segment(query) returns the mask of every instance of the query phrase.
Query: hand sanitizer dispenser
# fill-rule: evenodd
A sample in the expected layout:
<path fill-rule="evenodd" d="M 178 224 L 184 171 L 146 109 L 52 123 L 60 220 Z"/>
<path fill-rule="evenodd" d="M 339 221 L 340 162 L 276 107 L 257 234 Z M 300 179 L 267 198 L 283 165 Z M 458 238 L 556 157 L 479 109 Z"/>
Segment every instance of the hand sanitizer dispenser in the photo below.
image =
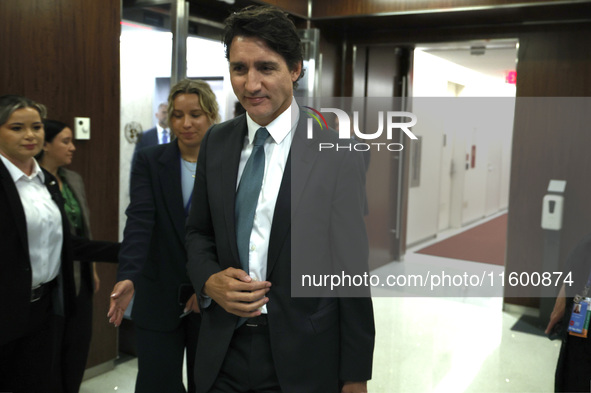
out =
<path fill-rule="evenodd" d="M 550 180 L 548 185 L 547 192 L 548 192 L 543 198 L 543 203 L 541 223 L 541 228 L 548 230 L 558 231 L 562 229 L 562 223 L 564 203 L 564 194 L 566 186 L 566 180 Z"/>
<path fill-rule="evenodd" d="M 566 180 L 550 180 L 547 190 L 547 194 L 543 198 L 541 226 L 544 230 L 543 256 L 541 265 L 538 272 L 542 274 L 545 272 L 556 272 L 560 271 L 560 243 L 564 206 L 564 196 L 566 185 Z M 539 324 L 542 326 L 546 325 L 553 310 L 557 289 L 549 287 L 541 286 L 540 293 Z"/>
<path fill-rule="evenodd" d="M 543 201 L 542 220 L 541 225 L 543 229 L 552 230 L 560 230 L 562 227 L 563 207 L 564 203 L 564 197 L 561 195 L 552 194 L 548 194 L 544 196 Z"/>

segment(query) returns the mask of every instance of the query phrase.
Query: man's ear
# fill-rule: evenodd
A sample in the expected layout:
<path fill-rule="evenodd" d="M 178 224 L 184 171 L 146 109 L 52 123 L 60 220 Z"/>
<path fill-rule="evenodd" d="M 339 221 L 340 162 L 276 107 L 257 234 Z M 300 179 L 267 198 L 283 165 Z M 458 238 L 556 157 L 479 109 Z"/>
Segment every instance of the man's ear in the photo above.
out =
<path fill-rule="evenodd" d="M 297 63 L 297 64 L 291 72 L 292 79 L 292 83 L 293 82 L 297 81 L 302 71 L 303 66 L 301 61 Z"/>

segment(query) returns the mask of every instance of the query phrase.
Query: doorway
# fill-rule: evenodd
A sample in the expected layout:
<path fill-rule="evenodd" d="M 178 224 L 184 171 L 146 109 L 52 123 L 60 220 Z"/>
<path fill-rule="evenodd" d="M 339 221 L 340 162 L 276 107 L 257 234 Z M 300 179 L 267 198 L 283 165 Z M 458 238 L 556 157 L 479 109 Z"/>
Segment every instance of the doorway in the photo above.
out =
<path fill-rule="evenodd" d="M 511 146 L 515 100 L 515 74 L 518 45 L 517 39 L 501 39 L 497 40 L 479 40 L 417 45 L 414 52 L 413 71 L 413 111 L 419 120 L 413 130 L 420 139 L 419 152 L 412 148 L 410 174 L 420 173 L 420 178 L 410 184 L 408 206 L 407 245 L 412 246 L 434 238 L 442 231 L 460 228 L 507 209 L 509 185 Z M 413 159 L 413 154 L 418 154 L 419 158 Z"/>

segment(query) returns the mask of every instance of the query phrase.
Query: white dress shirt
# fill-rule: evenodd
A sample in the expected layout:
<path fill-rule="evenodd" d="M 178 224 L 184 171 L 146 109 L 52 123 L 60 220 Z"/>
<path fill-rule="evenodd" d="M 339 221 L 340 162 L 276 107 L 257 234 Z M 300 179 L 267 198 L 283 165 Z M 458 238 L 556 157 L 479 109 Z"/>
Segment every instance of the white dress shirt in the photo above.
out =
<path fill-rule="evenodd" d="M 52 198 L 44 183 L 44 174 L 36 161 L 31 176 L 27 175 L 6 158 L 0 154 L 2 160 L 14 182 L 21 200 L 25 214 L 29 249 L 29 254 L 32 272 L 32 288 L 51 281 L 58 275 L 60 268 L 63 239 L 62 218 L 58 207 Z"/>
<path fill-rule="evenodd" d="M 256 208 L 249 246 L 249 274 L 255 281 L 265 281 L 267 276 L 267 261 L 270 235 L 276 202 L 290 150 L 293 137 L 299 118 L 299 108 L 293 97 L 291 106 L 265 127 L 270 135 L 264 144 L 265 156 L 265 167 L 261 190 Z M 248 114 L 246 115 L 248 131 L 241 154 L 236 189 L 238 186 L 245 166 L 252 152 L 254 137 L 257 131 L 261 126 L 252 120 Z M 262 306 L 261 312 L 266 313 L 266 306 Z"/>
<path fill-rule="evenodd" d="M 167 136 L 169 138 L 167 139 L 167 143 L 171 141 L 171 134 L 169 129 L 161 127 L 159 123 L 157 123 L 156 126 L 158 138 L 158 144 L 163 144 L 163 134 L 166 129 Z"/>

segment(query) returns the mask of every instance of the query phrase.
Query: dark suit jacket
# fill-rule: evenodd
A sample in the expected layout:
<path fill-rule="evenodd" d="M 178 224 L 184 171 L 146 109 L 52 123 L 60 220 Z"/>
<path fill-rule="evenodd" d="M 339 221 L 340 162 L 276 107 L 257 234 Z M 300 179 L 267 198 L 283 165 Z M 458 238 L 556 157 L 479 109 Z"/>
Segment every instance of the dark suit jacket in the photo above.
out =
<path fill-rule="evenodd" d="M 80 207 L 82 217 L 83 231 L 83 236 L 92 239 L 90 224 L 90 210 L 88 206 L 83 179 L 78 173 L 64 168 L 59 168 L 59 175 L 63 181 L 69 186 Z M 82 279 L 85 280 L 89 288 L 94 288 L 94 281 L 92 271 L 92 266 L 84 264 L 81 266 L 82 274 Z M 75 235 L 75 229 L 71 227 L 71 233 Z"/>
<path fill-rule="evenodd" d="M 134 150 L 134 155 L 140 150 L 147 147 L 154 146 L 159 144 L 157 129 L 158 128 L 154 127 L 147 130 L 142 133 L 141 137 L 137 143 Z"/>
<path fill-rule="evenodd" d="M 0 262 L 0 299 L 0 311 L 5 317 L 0 319 L 0 346 L 17 338 L 26 326 L 30 307 L 31 287 L 32 276 L 29 255 L 25 213 L 17 190 L 12 178 L 1 160 L 0 163 L 0 238 L 2 254 L 2 262 Z M 45 178 L 45 184 L 53 199 L 60 209 L 64 236 L 63 240 L 61 268 L 58 278 L 59 285 L 54 289 L 54 311 L 69 315 L 75 312 L 74 300 L 75 296 L 75 290 L 72 265 L 74 259 L 87 262 L 94 261 L 116 261 L 119 245 L 115 243 L 97 241 L 71 236 L 68 220 L 63 209 L 63 200 L 56 179 L 48 172 L 44 170 Z"/>
<path fill-rule="evenodd" d="M 78 173 L 64 168 L 59 168 L 59 175 L 62 179 L 70 188 L 80 207 L 82 216 L 83 228 L 85 237 L 92 238 L 90 224 L 90 212 L 87 201 L 83 179 Z"/>
<path fill-rule="evenodd" d="M 581 338 L 568 335 L 568 327 L 574 303 L 574 296 L 581 294 L 588 278 L 591 274 L 591 234 L 588 234 L 580 241 L 569 255 L 563 269 L 564 277 L 571 272 L 570 279 L 574 282 L 570 284 L 565 284 L 565 291 L 566 299 L 564 315 L 562 319 L 558 324 L 557 328 L 560 332 L 562 340 L 562 344 L 557 365 L 555 377 L 555 392 L 562 392 L 578 390 L 573 387 L 573 381 L 568 380 L 566 370 L 573 375 L 577 375 L 579 381 L 587 381 L 591 380 L 591 371 L 588 366 L 589 362 L 589 357 L 588 355 L 591 350 L 591 343 L 588 338 Z M 574 385 L 580 385 L 580 383 L 575 383 Z"/>
<path fill-rule="evenodd" d="M 178 302 L 179 288 L 181 284 L 190 284 L 186 269 L 187 256 L 184 244 L 185 234 L 185 214 L 182 196 L 180 164 L 180 153 L 177 141 L 171 143 L 155 146 L 139 151 L 132 168 L 130 191 L 130 203 L 126 211 L 127 219 L 119 260 L 118 281 L 128 279 L 133 280 L 136 292 L 132 313 L 133 321 L 144 328 L 163 331 L 174 330 L 182 321 L 179 317 L 185 307 Z"/>
<path fill-rule="evenodd" d="M 339 186 L 352 177 L 362 189 L 365 173 L 361 157 L 352 155 L 318 154 L 318 146 L 305 139 L 305 115 L 301 113 L 301 120 L 294 137 L 274 212 L 267 263 L 268 279 L 272 284 L 267 305 L 271 345 L 276 372 L 283 392 L 329 393 L 338 391 L 340 382 L 349 381 L 364 381 L 370 379 L 375 334 L 371 298 L 291 297 L 292 246 L 306 248 L 313 235 L 325 240 L 313 246 L 312 262 L 325 258 L 362 259 L 367 264 L 367 242 L 363 220 L 363 191 L 355 190 L 349 195 L 335 195 L 335 190 L 351 192 Z M 210 129 L 202 142 L 197 168 L 192 210 L 188 222 L 187 232 L 188 270 L 195 289 L 200 292 L 211 275 L 229 267 L 240 268 L 236 242 L 234 215 L 235 193 L 240 155 L 247 129 L 245 117 L 241 116 Z M 197 350 L 195 375 L 198 393 L 205 392 L 211 387 L 219 371 L 235 329 L 237 318 L 214 303 L 202 312 L 202 322 Z M 352 238 L 348 233 L 341 240 L 338 225 L 330 225 L 335 214 L 342 217 L 350 217 L 354 222 L 340 224 L 353 224 L 357 229 Z M 316 134 L 336 143 L 336 133 L 316 130 Z M 302 223 L 309 235 L 302 235 Z M 319 198 L 321 203 L 307 208 Z M 294 241 L 294 227 L 298 234 Z"/>

